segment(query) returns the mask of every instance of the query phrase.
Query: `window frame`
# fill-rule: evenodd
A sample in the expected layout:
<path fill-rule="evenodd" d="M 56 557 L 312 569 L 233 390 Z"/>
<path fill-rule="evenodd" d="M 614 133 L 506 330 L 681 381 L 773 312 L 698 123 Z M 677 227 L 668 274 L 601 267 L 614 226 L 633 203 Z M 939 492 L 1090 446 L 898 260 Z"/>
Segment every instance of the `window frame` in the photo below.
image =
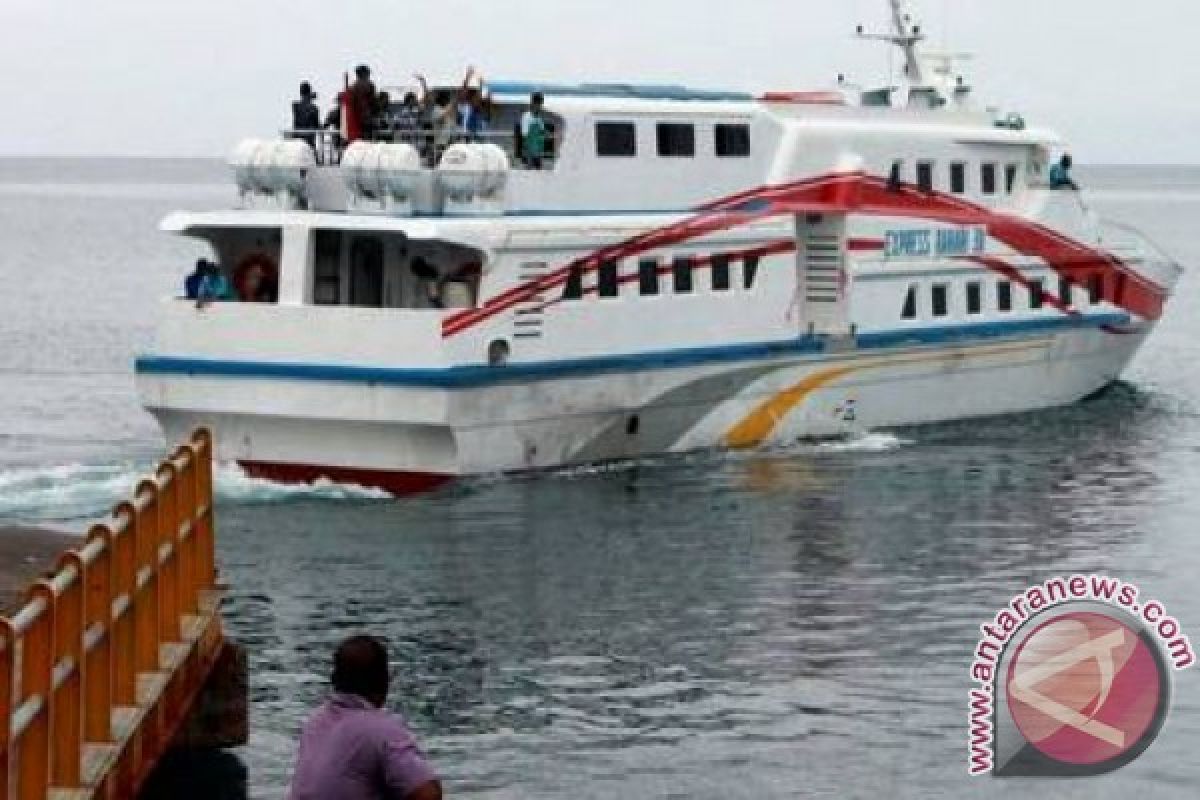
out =
<path fill-rule="evenodd" d="M 605 299 L 616 298 L 620 296 L 620 275 L 619 262 L 613 259 L 602 260 L 597 269 L 597 281 L 596 292 L 598 298 Z"/>
<path fill-rule="evenodd" d="M 571 266 L 568 270 L 567 276 L 565 280 L 561 299 L 564 301 L 576 300 L 580 300 L 584 297 L 583 276 L 583 271 L 581 267 L 577 266 Z"/>
<path fill-rule="evenodd" d="M 751 140 L 750 127 L 748 123 L 715 123 L 713 129 L 713 145 L 716 158 L 747 158 L 751 156 L 752 146 Z M 722 137 L 723 130 L 728 135 L 734 131 L 739 131 L 738 135 L 732 139 L 732 143 L 744 146 L 744 150 L 740 147 L 731 147 L 731 141 Z"/>
<path fill-rule="evenodd" d="M 312 277 L 312 306 L 341 306 L 343 281 L 342 273 L 343 239 L 342 231 L 338 230 L 316 229 L 313 249 L 314 255 Z"/>
<path fill-rule="evenodd" d="M 696 158 L 696 124 L 692 122 L 669 122 L 657 121 L 655 125 L 656 153 L 661 158 Z M 687 135 L 678 141 L 674 136 L 664 134 L 673 131 L 677 134 L 686 131 Z M 681 143 L 685 145 L 677 151 L 672 147 Z"/>
<path fill-rule="evenodd" d="M 1028 283 L 1029 305 L 1030 310 L 1042 310 L 1045 306 L 1046 295 L 1045 278 L 1031 278 Z"/>
<path fill-rule="evenodd" d="M 731 260 L 728 256 L 721 254 L 716 254 L 711 257 L 709 265 L 710 281 L 710 289 L 714 292 L 729 292 L 732 288 Z M 723 280 L 718 280 L 719 276 Z"/>
<path fill-rule="evenodd" d="M 901 311 L 901 320 L 906 321 L 918 320 L 920 316 L 919 300 L 920 286 L 916 283 L 910 283 L 907 289 L 903 305 Z"/>
<path fill-rule="evenodd" d="M 1014 162 L 1010 162 L 1005 165 L 1005 186 L 1006 194 L 1010 195 L 1015 194 L 1020 172 L 1020 164 Z"/>
<path fill-rule="evenodd" d="M 753 291 L 757 283 L 758 274 L 761 267 L 762 256 L 758 255 L 747 255 L 741 259 L 742 265 L 742 287 L 744 291 Z"/>
<path fill-rule="evenodd" d="M 928 159 L 923 159 L 916 162 L 916 184 L 919 190 L 926 193 L 931 193 L 934 191 L 936 179 L 936 162 Z"/>
<path fill-rule="evenodd" d="M 950 316 L 950 284 L 946 282 L 931 283 L 930 290 L 930 296 L 931 300 L 930 309 L 932 318 L 944 318 Z M 940 311 L 939 308 L 939 298 L 940 300 Z"/>
<path fill-rule="evenodd" d="M 965 285 L 966 307 L 966 314 L 970 316 L 976 316 L 983 313 L 983 285 L 982 281 L 976 280 L 970 280 Z"/>
<path fill-rule="evenodd" d="M 1008 313 L 1013 311 L 1013 283 L 1011 280 L 1004 279 L 996 281 L 996 307 L 998 312 L 1003 313 Z"/>
<path fill-rule="evenodd" d="M 983 162 L 980 166 L 981 183 L 980 186 L 981 194 L 989 196 L 995 196 L 998 192 L 998 166 L 997 162 Z"/>
<path fill-rule="evenodd" d="M 950 164 L 950 190 L 952 194 L 961 195 L 966 194 L 968 190 L 967 181 L 967 163 L 963 161 L 957 161 Z"/>
<path fill-rule="evenodd" d="M 635 121 L 615 120 L 595 120 L 594 125 L 594 132 L 596 156 L 600 158 L 636 158 L 638 154 L 638 126 Z M 628 148 L 622 148 L 618 150 L 606 149 L 602 146 L 606 140 L 602 137 L 602 129 L 610 131 L 617 129 L 632 133 L 626 143 L 624 139 L 620 140 L 622 144 L 628 144 Z"/>
<path fill-rule="evenodd" d="M 1074 308 L 1074 283 L 1066 276 L 1059 276 L 1058 288 L 1059 299 L 1063 306 L 1067 308 Z"/>
<path fill-rule="evenodd" d="M 696 259 L 690 255 L 679 255 L 671 257 L 672 294 L 695 294 L 695 265 Z"/>
<path fill-rule="evenodd" d="M 655 297 L 661 294 L 660 263 L 658 259 L 643 258 L 638 261 L 638 285 L 639 295 L 645 297 Z"/>

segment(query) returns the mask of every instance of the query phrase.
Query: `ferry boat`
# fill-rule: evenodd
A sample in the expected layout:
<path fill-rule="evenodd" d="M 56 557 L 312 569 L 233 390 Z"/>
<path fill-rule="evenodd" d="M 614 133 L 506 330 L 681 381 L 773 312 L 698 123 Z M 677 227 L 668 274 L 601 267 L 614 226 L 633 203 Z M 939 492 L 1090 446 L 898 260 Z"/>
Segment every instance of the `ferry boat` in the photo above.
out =
<path fill-rule="evenodd" d="M 135 364 L 141 399 L 171 439 L 203 424 L 218 431 L 219 455 L 256 475 L 284 482 L 339 481 L 401 493 L 428 489 L 459 476 L 543 469 L 713 448 L 750 448 L 877 429 L 1035 410 L 1072 403 L 1116 381 L 1160 318 L 1182 268 L 1139 232 L 1098 218 L 1076 191 L 1051 188 L 1048 175 L 1064 143 L 1011 110 L 979 107 L 953 58 L 922 52 L 922 31 L 900 0 L 891 0 L 892 29 L 876 36 L 903 52 L 903 79 L 886 86 L 756 94 L 666 86 L 487 82 L 495 140 L 455 142 L 431 160 L 417 143 L 355 142 L 338 159 L 296 138 L 242 143 L 232 158 L 240 199 L 235 209 L 168 215 L 162 229 L 208 243 L 227 279 L 240 286 L 250 271 L 277 283 L 277 292 L 237 302 L 164 301 L 155 342 Z M 535 92 L 543 94 L 551 144 L 539 169 L 524 164 L 512 133 Z"/>

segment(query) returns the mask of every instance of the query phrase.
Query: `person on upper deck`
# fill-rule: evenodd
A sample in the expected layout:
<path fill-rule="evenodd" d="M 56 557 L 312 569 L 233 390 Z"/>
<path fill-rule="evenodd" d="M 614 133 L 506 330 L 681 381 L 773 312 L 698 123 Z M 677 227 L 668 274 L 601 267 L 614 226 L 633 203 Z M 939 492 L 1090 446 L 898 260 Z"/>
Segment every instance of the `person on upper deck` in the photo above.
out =
<path fill-rule="evenodd" d="M 292 103 L 292 129 L 298 138 L 308 143 L 310 147 L 315 148 L 315 131 L 321 128 L 320 110 L 314 101 L 318 98 L 308 81 L 304 81 L 299 86 L 300 99 Z"/>
<path fill-rule="evenodd" d="M 388 657 L 384 643 L 372 636 L 355 636 L 343 641 L 335 651 L 331 695 L 304 725 L 288 800 L 442 800 L 441 784 L 402 717 L 384 710 L 390 683 Z"/>
<path fill-rule="evenodd" d="M 355 71 L 356 79 L 350 88 L 350 104 L 359 126 L 359 137 L 366 140 L 373 138 L 373 128 L 377 106 L 377 95 L 375 86 L 370 77 L 370 68 L 365 65 L 359 65 Z"/>
<path fill-rule="evenodd" d="M 374 121 L 373 128 L 377 138 L 391 142 L 394 132 L 394 125 L 390 94 L 385 91 L 380 91 L 377 96 L 374 111 Z"/>
<path fill-rule="evenodd" d="M 469 141 L 478 141 L 488 130 L 486 99 L 483 93 L 483 76 L 473 66 L 468 68 L 464 82 L 459 92 L 457 107 L 459 129 Z"/>
<path fill-rule="evenodd" d="M 546 154 L 549 135 L 548 126 L 544 116 L 544 95 L 538 91 L 531 96 L 530 107 L 522 115 L 520 122 L 520 159 L 532 169 L 541 169 Z"/>
<path fill-rule="evenodd" d="M 1068 189 L 1074 191 L 1079 191 L 1079 187 L 1073 180 L 1070 175 L 1070 171 L 1073 165 L 1073 160 L 1070 154 L 1066 152 L 1056 164 L 1052 165 L 1049 171 L 1049 180 L 1050 188 L 1056 190 Z"/>
<path fill-rule="evenodd" d="M 425 110 L 423 124 L 431 132 L 428 140 L 422 143 L 421 151 L 429 164 L 435 165 L 440 158 L 441 154 L 452 141 L 454 133 L 456 113 L 454 93 L 446 90 L 431 91 L 424 75 L 418 73 L 414 75 L 422 90 L 421 105 Z"/>
<path fill-rule="evenodd" d="M 392 120 L 395 136 L 395 141 L 410 144 L 420 150 L 424 149 L 421 133 L 425 127 L 425 116 L 421 105 L 415 92 L 406 92 L 400 107 L 392 114 Z"/>

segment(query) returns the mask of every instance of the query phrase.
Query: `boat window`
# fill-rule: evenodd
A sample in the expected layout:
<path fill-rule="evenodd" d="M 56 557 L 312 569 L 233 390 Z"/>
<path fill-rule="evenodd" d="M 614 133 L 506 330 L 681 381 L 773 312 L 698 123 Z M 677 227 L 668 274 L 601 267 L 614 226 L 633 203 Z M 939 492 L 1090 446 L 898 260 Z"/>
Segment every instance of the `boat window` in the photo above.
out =
<path fill-rule="evenodd" d="M 932 314 L 936 317 L 944 317 L 948 315 L 948 286 L 945 284 L 936 284 L 932 286 L 931 299 Z"/>
<path fill-rule="evenodd" d="M 1044 280 L 1039 278 L 1029 281 L 1030 309 L 1037 310 L 1043 308 L 1045 301 Z"/>
<path fill-rule="evenodd" d="M 618 265 L 616 261 L 609 260 L 601 263 L 599 267 L 598 274 L 597 292 L 600 297 L 605 298 L 617 297 L 619 293 L 619 286 Z"/>
<path fill-rule="evenodd" d="M 997 165 L 993 163 L 987 163 L 982 165 L 981 172 L 981 182 L 982 192 L 987 195 L 992 195 L 996 193 L 997 187 Z"/>
<path fill-rule="evenodd" d="M 340 261 L 342 236 L 341 231 L 331 230 L 316 230 L 313 277 L 314 281 L 312 302 L 316 305 L 336 305 L 340 303 L 341 267 Z"/>
<path fill-rule="evenodd" d="M 1014 193 L 1019 175 L 1019 165 L 1010 163 L 1005 167 L 1005 178 L 1006 192 L 1010 194 Z"/>
<path fill-rule="evenodd" d="M 595 127 L 597 155 L 603 157 L 636 157 L 636 125 L 631 122 L 598 122 Z"/>
<path fill-rule="evenodd" d="M 651 296 L 659 294 L 659 265 L 656 259 L 644 259 L 639 262 L 638 270 L 639 280 L 639 290 L 641 295 Z"/>
<path fill-rule="evenodd" d="M 379 308 L 383 307 L 383 256 L 384 250 L 382 240 L 371 238 L 355 238 L 350 250 L 349 293 L 349 305 L 353 306 Z"/>
<path fill-rule="evenodd" d="M 982 313 L 982 284 L 977 281 L 967 282 L 966 290 L 967 314 L 976 315 Z"/>
<path fill-rule="evenodd" d="M 730 289 L 730 262 L 728 257 L 723 255 L 716 255 L 712 257 L 711 268 L 711 286 L 714 291 L 726 291 Z"/>
<path fill-rule="evenodd" d="M 750 153 L 750 137 L 749 126 L 744 124 L 717 124 L 714 129 L 715 141 L 715 152 L 718 157 L 748 157 Z"/>
<path fill-rule="evenodd" d="M 892 163 L 889 171 L 888 184 L 889 191 L 897 191 L 901 188 L 903 181 L 903 161 L 897 160 Z"/>
<path fill-rule="evenodd" d="M 753 288 L 755 281 L 760 261 L 760 257 L 756 255 L 746 256 L 743 262 L 743 288 L 747 290 Z"/>
<path fill-rule="evenodd" d="M 695 129 L 692 124 L 676 123 L 657 123 L 657 151 L 659 156 L 666 157 L 693 157 L 695 153 Z"/>
<path fill-rule="evenodd" d="M 1005 280 L 997 281 L 996 287 L 997 297 L 997 309 L 1002 312 L 1007 312 L 1011 311 L 1013 307 L 1012 300 L 1012 285 L 1011 281 Z"/>
<path fill-rule="evenodd" d="M 930 161 L 921 161 L 917 163 L 917 185 L 922 191 L 931 192 L 934 187 L 934 163 Z"/>
<path fill-rule="evenodd" d="M 917 307 L 918 287 L 915 283 L 908 287 L 902 311 L 902 319 L 909 320 L 916 319 L 917 315 Z"/>
<path fill-rule="evenodd" d="M 955 162 L 950 165 L 950 174 L 951 192 L 957 194 L 964 194 L 966 191 L 966 164 L 962 162 Z"/>
<path fill-rule="evenodd" d="M 680 256 L 673 259 L 672 267 L 673 283 L 673 290 L 677 293 L 689 293 L 693 291 L 693 271 L 694 263 L 692 257 Z"/>
<path fill-rule="evenodd" d="M 1092 273 L 1088 279 L 1088 286 L 1089 302 L 1093 305 L 1101 304 L 1104 300 L 1104 277 L 1102 273 Z"/>
<path fill-rule="evenodd" d="M 1064 276 L 1059 278 L 1059 297 L 1061 302 L 1064 306 L 1069 307 L 1073 305 L 1072 286 L 1070 280 Z"/>
<path fill-rule="evenodd" d="M 563 300 L 569 300 L 580 299 L 583 295 L 583 276 L 582 269 L 576 265 L 569 268 L 563 294 Z"/>

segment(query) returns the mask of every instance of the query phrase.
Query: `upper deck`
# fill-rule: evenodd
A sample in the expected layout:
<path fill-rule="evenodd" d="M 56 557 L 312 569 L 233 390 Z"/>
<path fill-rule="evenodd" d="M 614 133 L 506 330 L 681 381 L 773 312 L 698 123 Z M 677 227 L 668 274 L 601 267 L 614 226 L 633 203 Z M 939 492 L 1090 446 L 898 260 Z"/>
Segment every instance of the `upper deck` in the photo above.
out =
<path fill-rule="evenodd" d="M 448 139 L 428 129 L 415 134 L 383 129 L 377 133 L 378 142 L 345 150 L 334 131 L 315 132 L 316 156 L 283 194 L 249 180 L 242 187 L 247 206 L 276 205 L 317 211 L 422 215 L 598 214 L 644 212 L 683 212 L 753 188 L 854 169 L 916 183 L 928 180 L 988 204 L 996 193 L 997 173 L 1017 170 L 1005 180 L 1008 190 L 1042 181 L 1057 137 L 1049 131 L 1028 128 L 1007 113 L 977 110 L 967 104 L 928 105 L 903 96 L 900 89 L 859 92 L 840 87 L 829 91 L 755 95 L 732 91 L 624 84 L 561 85 L 497 80 L 487 84 L 488 121 L 486 130 L 469 135 L 458 130 Z M 536 167 L 521 155 L 521 120 L 534 93 L 543 94 L 548 143 Z"/>

